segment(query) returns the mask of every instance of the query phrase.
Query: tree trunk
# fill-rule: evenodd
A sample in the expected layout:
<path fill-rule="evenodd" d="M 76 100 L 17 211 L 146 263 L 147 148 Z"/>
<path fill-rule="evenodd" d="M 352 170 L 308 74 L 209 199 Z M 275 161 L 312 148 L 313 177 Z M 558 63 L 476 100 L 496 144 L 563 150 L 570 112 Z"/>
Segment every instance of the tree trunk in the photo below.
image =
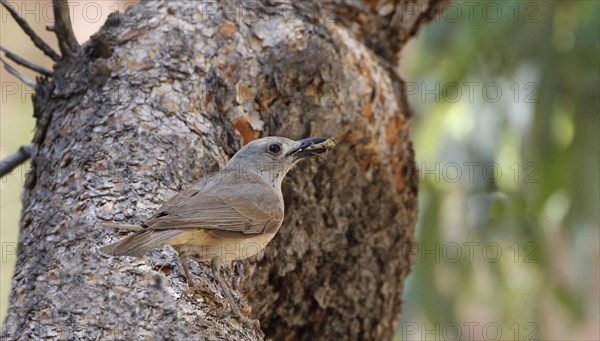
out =
<path fill-rule="evenodd" d="M 1 336 L 10 339 L 241 339 L 260 339 L 265 335 L 274 339 L 390 339 L 400 314 L 403 283 L 410 269 L 410 252 L 405 252 L 412 241 L 416 212 L 417 177 L 407 121 L 410 116 L 401 80 L 395 72 L 398 52 L 419 26 L 444 8 L 436 1 L 374 1 L 338 0 L 331 3 L 273 3 L 145 2 L 122 14 L 112 14 L 102 29 L 72 58 L 57 63 L 53 79 L 39 79 L 33 105 L 37 122 L 34 142 L 36 149 L 24 191 L 19 248 L 9 310 Z M 225 316 L 224 300 L 181 295 L 187 287 L 176 253 L 168 246 L 140 258 L 104 256 L 98 248 L 125 235 L 102 227 L 101 222 L 141 223 L 166 199 L 200 179 L 202 175 L 219 169 L 242 144 L 267 134 L 290 137 L 333 136 L 339 144 L 326 158 L 302 162 L 284 181 L 286 216 L 281 230 L 262 255 L 224 268 L 224 276 L 262 324 L 261 331 L 237 324 L 237 319 Z M 223 297 L 206 264 L 191 269 L 217 298 Z"/>

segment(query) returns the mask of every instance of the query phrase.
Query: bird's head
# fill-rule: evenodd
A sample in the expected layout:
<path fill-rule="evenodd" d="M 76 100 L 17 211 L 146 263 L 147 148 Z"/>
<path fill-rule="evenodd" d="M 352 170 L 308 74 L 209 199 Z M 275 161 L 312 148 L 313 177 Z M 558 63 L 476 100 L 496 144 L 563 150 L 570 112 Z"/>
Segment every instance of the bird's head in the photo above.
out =
<path fill-rule="evenodd" d="M 291 168 L 295 165 L 297 161 L 310 156 L 321 154 L 335 147 L 335 140 L 332 138 L 325 138 L 321 137 L 309 138 L 296 141 L 283 137 L 272 136 L 255 140 L 242 147 L 232 158 L 225 167 L 231 170 L 235 170 L 247 172 L 255 172 L 264 179 L 275 184 L 280 185 L 282 180 Z"/>

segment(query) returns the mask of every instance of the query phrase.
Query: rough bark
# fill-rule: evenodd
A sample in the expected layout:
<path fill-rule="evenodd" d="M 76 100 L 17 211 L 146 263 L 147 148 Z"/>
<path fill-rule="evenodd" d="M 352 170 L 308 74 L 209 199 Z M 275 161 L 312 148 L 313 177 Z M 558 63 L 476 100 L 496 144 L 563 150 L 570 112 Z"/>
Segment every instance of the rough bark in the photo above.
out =
<path fill-rule="evenodd" d="M 33 143 L 38 147 L 25 185 L 18 256 L 9 311 L 2 334 L 11 340 L 46 337 L 61 339 L 262 339 L 263 333 L 274 339 L 390 339 L 400 314 L 403 282 L 411 267 L 406 245 L 412 242 L 416 211 L 416 175 L 409 136 L 408 111 L 401 80 L 394 71 L 398 51 L 418 27 L 442 8 L 435 0 L 406 2 L 338 0 L 332 3 L 261 3 L 145 2 L 121 15 L 113 14 L 104 26 L 72 59 L 59 62 L 52 79 L 39 79 L 34 103 L 37 126 Z M 261 320 L 261 332 L 238 324 L 235 319 L 223 315 L 227 308 L 207 297 L 188 298 L 181 295 L 187 287 L 175 252 L 167 246 L 140 259 L 106 257 L 97 248 L 123 236 L 100 226 L 101 221 L 140 223 L 164 200 L 198 180 L 204 174 L 218 169 L 243 143 L 267 134 L 291 137 L 334 136 L 340 145 L 323 160 L 307 161 L 297 167 L 284 182 L 286 217 L 280 232 L 261 256 L 227 267 L 223 274 L 247 301 L 253 315 Z M 191 267 L 210 291 L 222 298 L 206 264 Z M 407 3 L 420 3 L 418 9 L 401 14 Z"/>

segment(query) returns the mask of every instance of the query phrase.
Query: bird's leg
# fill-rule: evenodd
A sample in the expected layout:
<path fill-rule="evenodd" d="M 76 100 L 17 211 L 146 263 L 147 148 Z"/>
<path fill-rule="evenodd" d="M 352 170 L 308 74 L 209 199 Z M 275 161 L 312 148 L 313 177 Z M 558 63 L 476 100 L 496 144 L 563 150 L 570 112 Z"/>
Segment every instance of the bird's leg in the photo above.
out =
<path fill-rule="evenodd" d="M 188 256 L 184 253 L 180 253 L 179 256 L 180 256 L 180 260 L 182 265 L 188 286 L 188 289 L 184 291 L 184 295 L 187 295 L 195 293 L 195 292 L 198 287 L 197 283 L 193 280 L 192 276 L 189 271 L 189 267 L 188 266 L 189 260 Z"/>
<path fill-rule="evenodd" d="M 203 294 L 202 296 L 209 299 L 217 305 L 219 300 L 218 300 L 214 293 L 207 288 L 201 284 L 193 280 L 192 276 L 189 270 L 189 259 L 188 255 L 183 252 L 179 254 L 181 262 L 185 274 L 187 285 L 188 283 L 188 289 L 185 290 L 183 294 L 185 296 L 189 295 L 194 294 L 199 291 Z"/>
<path fill-rule="evenodd" d="M 235 301 L 232 294 L 230 289 L 223 280 L 220 273 L 220 262 L 216 257 L 211 260 L 211 268 L 215 278 L 225 295 L 227 299 L 231 309 L 231 313 L 239 318 L 243 322 L 250 325 L 256 326 L 257 322 L 250 319 L 242 312 L 239 305 Z"/>
<path fill-rule="evenodd" d="M 245 316 L 241 311 L 238 305 L 235 301 L 231 293 L 229 288 L 223 280 L 220 273 L 220 263 L 216 257 L 211 260 L 211 269 L 215 278 L 217 282 L 227 299 L 231 309 L 233 313 L 239 316 Z"/>
<path fill-rule="evenodd" d="M 187 255 L 183 253 L 179 253 L 181 263 L 185 274 L 187 284 L 188 284 L 189 289 L 191 289 L 196 286 L 196 284 L 193 280 L 191 275 L 189 271 L 188 265 L 189 259 Z"/>

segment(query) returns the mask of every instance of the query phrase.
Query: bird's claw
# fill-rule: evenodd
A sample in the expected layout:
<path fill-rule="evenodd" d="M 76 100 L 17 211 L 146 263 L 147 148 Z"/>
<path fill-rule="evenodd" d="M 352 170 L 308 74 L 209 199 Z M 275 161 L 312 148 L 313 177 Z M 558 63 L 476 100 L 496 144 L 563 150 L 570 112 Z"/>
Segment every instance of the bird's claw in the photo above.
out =
<path fill-rule="evenodd" d="M 212 302 L 212 306 L 222 305 L 220 301 L 212 291 L 201 285 L 197 284 L 190 287 L 183 292 L 183 297 L 189 297 L 193 298 L 196 294 L 200 294 L 204 299 L 207 303 Z"/>
<path fill-rule="evenodd" d="M 221 313 L 221 316 L 225 317 L 229 317 L 237 320 L 243 325 L 247 327 L 250 327 L 256 330 L 260 330 L 260 322 L 258 319 L 254 319 L 250 318 L 241 312 L 233 309 L 229 311 Z"/>

